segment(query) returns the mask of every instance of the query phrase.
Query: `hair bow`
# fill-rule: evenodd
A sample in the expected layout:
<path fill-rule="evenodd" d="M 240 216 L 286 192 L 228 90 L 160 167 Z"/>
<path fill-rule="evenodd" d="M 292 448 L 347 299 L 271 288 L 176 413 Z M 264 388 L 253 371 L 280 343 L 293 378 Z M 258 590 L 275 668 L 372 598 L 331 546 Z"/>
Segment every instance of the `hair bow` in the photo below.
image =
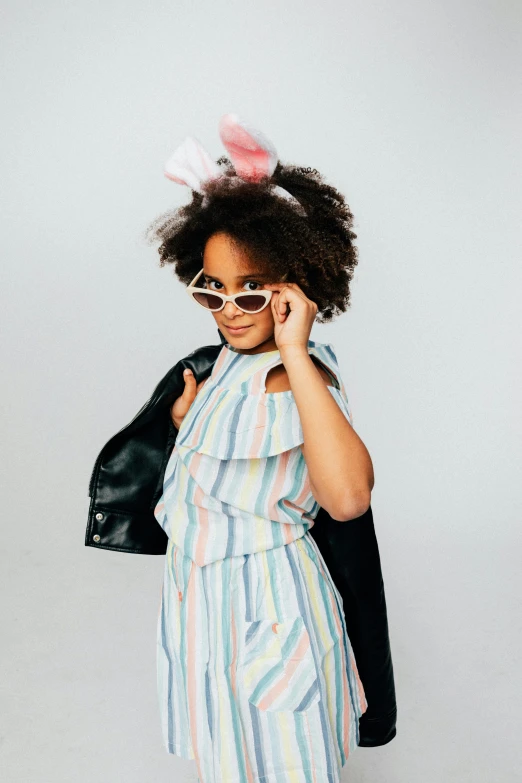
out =
<path fill-rule="evenodd" d="M 243 180 L 257 182 L 262 178 L 273 174 L 278 161 L 278 154 L 272 142 L 261 132 L 235 114 L 230 113 L 222 116 L 219 125 L 220 138 L 228 153 L 237 176 Z M 212 179 L 216 179 L 223 175 L 221 168 L 213 159 L 197 138 L 193 136 L 187 136 L 174 152 L 165 165 L 164 172 L 165 176 L 176 183 L 185 185 L 203 194 L 203 184 Z M 305 210 L 297 199 L 285 189 L 273 183 L 272 191 L 296 204 L 305 215 Z"/>

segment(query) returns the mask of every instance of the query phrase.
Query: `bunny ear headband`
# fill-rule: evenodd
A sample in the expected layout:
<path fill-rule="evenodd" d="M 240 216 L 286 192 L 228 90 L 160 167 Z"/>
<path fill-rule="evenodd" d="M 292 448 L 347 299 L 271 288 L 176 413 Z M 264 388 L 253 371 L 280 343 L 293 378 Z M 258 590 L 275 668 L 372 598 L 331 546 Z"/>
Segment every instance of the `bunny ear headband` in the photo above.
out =
<path fill-rule="evenodd" d="M 277 151 L 271 141 L 258 130 L 234 114 L 224 114 L 219 123 L 219 132 L 221 140 L 227 151 L 237 176 L 243 180 L 256 182 L 267 176 L 271 176 L 275 169 L 278 161 Z M 184 141 L 175 151 L 165 165 L 164 172 L 165 176 L 176 183 L 186 185 L 202 194 L 204 182 L 224 176 L 222 170 L 196 138 L 188 135 Z M 271 188 L 272 192 L 292 202 L 303 215 L 307 213 L 296 198 L 281 186 L 273 184 Z M 207 199 L 204 195 L 203 206 Z"/>

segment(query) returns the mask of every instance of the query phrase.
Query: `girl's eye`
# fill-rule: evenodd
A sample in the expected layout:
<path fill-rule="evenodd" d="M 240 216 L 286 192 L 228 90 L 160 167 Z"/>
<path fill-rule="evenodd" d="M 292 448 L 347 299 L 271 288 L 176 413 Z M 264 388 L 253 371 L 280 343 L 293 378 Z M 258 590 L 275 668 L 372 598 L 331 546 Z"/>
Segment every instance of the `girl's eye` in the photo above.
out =
<path fill-rule="evenodd" d="M 206 280 L 206 286 L 211 289 L 214 285 L 218 287 L 212 290 L 222 290 L 222 285 L 219 281 L 213 280 Z M 262 284 L 257 282 L 258 281 L 250 280 L 244 282 L 243 287 L 253 284 L 255 286 L 262 287 Z M 246 290 L 259 290 L 255 288 L 255 289 L 250 288 Z"/>

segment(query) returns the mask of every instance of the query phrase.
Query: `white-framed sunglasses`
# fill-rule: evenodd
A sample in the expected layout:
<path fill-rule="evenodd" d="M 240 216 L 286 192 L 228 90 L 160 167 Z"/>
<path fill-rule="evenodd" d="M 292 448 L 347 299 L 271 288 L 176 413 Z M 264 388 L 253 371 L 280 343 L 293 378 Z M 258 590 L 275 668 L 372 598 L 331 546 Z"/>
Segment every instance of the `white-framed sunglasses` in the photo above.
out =
<path fill-rule="evenodd" d="M 214 312 L 219 311 L 223 309 L 227 301 L 232 301 L 234 305 L 244 312 L 249 313 L 257 313 L 264 309 L 268 304 L 272 296 L 273 291 L 262 290 L 249 292 L 244 292 L 228 296 L 216 291 L 209 289 L 197 287 L 194 285 L 196 281 L 204 271 L 202 268 L 196 275 L 186 289 L 189 296 L 205 309 Z"/>

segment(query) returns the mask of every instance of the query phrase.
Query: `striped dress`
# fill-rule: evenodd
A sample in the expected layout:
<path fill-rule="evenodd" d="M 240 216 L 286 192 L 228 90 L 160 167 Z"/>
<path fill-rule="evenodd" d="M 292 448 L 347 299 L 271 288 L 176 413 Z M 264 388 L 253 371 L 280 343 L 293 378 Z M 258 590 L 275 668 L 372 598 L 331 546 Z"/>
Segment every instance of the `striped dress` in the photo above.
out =
<path fill-rule="evenodd" d="M 307 468 L 300 446 L 305 440 L 292 391 L 266 393 L 265 380 L 269 370 L 282 362 L 279 350 L 244 355 L 224 343 L 209 378 L 196 397 L 182 423 L 164 476 L 163 493 L 153 513 L 169 537 L 157 626 L 157 683 L 163 738 L 167 752 L 196 761 L 199 783 L 339 783 L 341 770 L 359 740 L 358 720 L 368 707 L 345 624 L 341 597 L 309 531 L 320 508 L 311 492 Z M 308 341 L 308 353 L 322 363 L 335 385 L 327 387 L 350 423 L 352 416 L 332 345 Z"/>

